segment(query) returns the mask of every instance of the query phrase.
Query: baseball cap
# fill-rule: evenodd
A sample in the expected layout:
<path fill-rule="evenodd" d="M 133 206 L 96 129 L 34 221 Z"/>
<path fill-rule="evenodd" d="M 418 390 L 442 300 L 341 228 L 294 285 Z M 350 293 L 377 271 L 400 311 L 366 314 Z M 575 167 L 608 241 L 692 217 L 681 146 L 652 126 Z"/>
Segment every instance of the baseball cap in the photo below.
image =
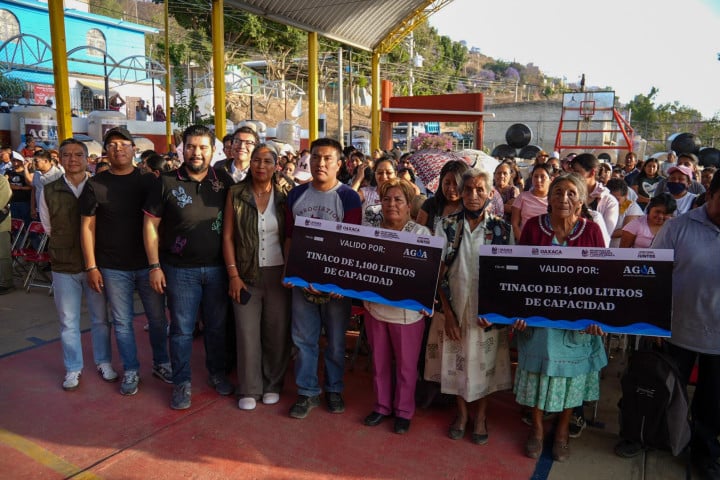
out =
<path fill-rule="evenodd" d="M 110 129 L 105 133 L 103 141 L 103 148 L 105 148 L 107 144 L 109 139 L 114 138 L 120 137 L 131 142 L 134 146 L 134 141 L 132 136 L 126 128 L 122 126 L 118 126 Z"/>
<path fill-rule="evenodd" d="M 691 169 L 689 167 L 680 165 L 682 166 L 673 166 L 668 169 L 667 174 L 669 175 L 676 171 L 678 171 L 685 175 L 690 179 L 694 178 L 693 177 L 693 173 Z"/>
<path fill-rule="evenodd" d="M 305 182 L 311 179 L 312 175 L 310 171 L 310 157 L 307 153 L 298 160 L 297 166 L 293 173 L 294 179 L 299 182 Z"/>

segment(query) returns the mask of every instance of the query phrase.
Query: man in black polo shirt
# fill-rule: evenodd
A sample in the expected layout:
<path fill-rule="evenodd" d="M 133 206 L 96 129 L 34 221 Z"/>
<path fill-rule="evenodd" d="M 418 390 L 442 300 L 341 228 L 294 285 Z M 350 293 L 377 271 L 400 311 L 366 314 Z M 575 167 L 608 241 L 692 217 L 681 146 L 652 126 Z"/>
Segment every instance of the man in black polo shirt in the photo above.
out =
<path fill-rule="evenodd" d="M 104 148 L 107 153 L 110 169 L 97 174 L 89 179 L 79 199 L 81 222 L 81 241 L 88 283 L 93 290 L 104 293 L 110 306 L 117 344 L 124 370 L 120 391 L 124 396 L 137 394 L 140 378 L 136 343 L 133 325 L 134 315 L 134 290 L 138 291 L 149 325 L 150 342 L 153 350 L 153 374 L 167 383 L 171 383 L 171 377 L 167 341 L 167 321 L 163 296 L 153 291 L 149 284 L 149 268 L 143 245 L 143 207 L 151 184 L 157 179 L 152 175 L 144 175 L 134 165 L 134 144 L 131 134 L 123 127 L 116 127 L 105 133 Z"/>
<path fill-rule="evenodd" d="M 222 217 L 227 189 L 234 183 L 225 170 L 209 168 L 214 150 L 214 136 L 208 128 L 197 124 L 187 128 L 183 134 L 184 163 L 178 170 L 162 174 L 153 189 L 145 205 L 144 239 L 148 259 L 150 263 L 150 284 L 157 293 L 166 293 L 171 317 L 170 344 L 174 389 L 170 406 L 174 409 L 188 409 L 191 404 L 191 371 L 192 335 L 199 307 L 202 302 L 206 364 L 209 371 L 209 383 L 220 395 L 230 395 L 235 390 L 225 377 L 225 337 L 228 283 L 222 253 Z"/>

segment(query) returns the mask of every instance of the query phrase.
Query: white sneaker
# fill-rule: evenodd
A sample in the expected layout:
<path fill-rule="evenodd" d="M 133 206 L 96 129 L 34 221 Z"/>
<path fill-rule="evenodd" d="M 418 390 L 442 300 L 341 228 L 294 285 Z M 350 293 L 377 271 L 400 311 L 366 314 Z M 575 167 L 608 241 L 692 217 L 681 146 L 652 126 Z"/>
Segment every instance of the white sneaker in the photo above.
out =
<path fill-rule="evenodd" d="M 66 373 L 62 386 L 64 390 L 69 391 L 77 389 L 79 385 L 80 375 L 81 377 L 81 371 L 71 371 Z"/>
<path fill-rule="evenodd" d="M 263 394 L 262 400 L 263 404 L 270 405 L 278 403 L 280 399 L 280 395 L 278 393 L 274 393 L 270 392 L 272 393 L 267 393 Z"/>
<path fill-rule="evenodd" d="M 102 363 L 97 366 L 97 370 L 100 375 L 104 381 L 109 382 L 114 382 L 118 380 L 118 374 L 115 372 L 110 363 Z"/>
<path fill-rule="evenodd" d="M 244 397 L 239 400 L 238 404 L 238 408 L 242 410 L 254 410 L 256 407 L 256 402 L 255 398 L 251 397 Z"/>

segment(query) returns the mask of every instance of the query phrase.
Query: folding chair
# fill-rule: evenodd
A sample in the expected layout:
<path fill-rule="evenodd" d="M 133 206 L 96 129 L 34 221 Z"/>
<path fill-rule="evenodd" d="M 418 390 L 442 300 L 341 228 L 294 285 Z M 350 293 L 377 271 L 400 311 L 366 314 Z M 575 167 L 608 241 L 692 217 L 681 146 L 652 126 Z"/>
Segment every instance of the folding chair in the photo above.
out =
<path fill-rule="evenodd" d="M 12 218 L 11 221 L 11 251 L 14 251 L 19 243 L 24 233 L 23 229 L 24 229 L 25 224 L 24 220 L 20 219 Z"/>
<path fill-rule="evenodd" d="M 23 286 L 28 293 L 31 287 L 35 287 L 48 288 L 48 294 L 52 294 L 52 282 L 50 277 L 43 272 L 43 267 L 50 265 L 50 255 L 44 251 L 49 238 L 41 222 L 31 222 L 28 228 L 28 232 L 38 234 L 40 238 L 37 250 L 30 248 L 22 249 L 24 254 L 23 259 L 25 266 L 28 266 Z M 38 275 L 44 276 L 46 281 L 40 284 L 36 281 Z"/>
<path fill-rule="evenodd" d="M 41 222 L 31 222 L 24 231 L 22 229 L 18 231 L 12 245 L 11 254 L 13 271 L 16 276 L 25 276 L 27 272 L 27 268 L 24 261 L 24 258 L 27 253 L 34 252 L 30 245 L 30 238 L 31 228 L 36 229 L 37 227 L 32 224 L 39 224 L 41 228 L 42 226 Z M 20 225 L 25 226 L 25 221 L 18 219 L 12 219 L 12 229 L 14 230 L 16 225 Z"/>

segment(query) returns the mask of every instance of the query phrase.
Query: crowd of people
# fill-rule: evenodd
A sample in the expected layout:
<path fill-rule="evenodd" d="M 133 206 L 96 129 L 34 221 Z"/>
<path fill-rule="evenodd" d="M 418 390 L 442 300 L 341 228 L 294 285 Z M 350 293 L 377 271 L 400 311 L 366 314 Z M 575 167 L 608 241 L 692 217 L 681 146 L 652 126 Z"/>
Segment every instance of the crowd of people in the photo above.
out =
<path fill-rule="evenodd" d="M 665 171 L 654 158 L 641 163 L 631 151 L 616 169 L 587 152 L 555 159 L 540 151 L 526 180 L 513 159 L 503 159 L 492 173 L 450 160 L 440 170 L 437 192 L 429 192 L 414 174 L 412 159 L 389 151 L 367 156 L 326 137 L 297 154 L 262 143 L 254 129 L 244 125 L 222 140 L 226 159 L 212 165 L 215 135 L 205 126 L 193 125 L 182 134 L 182 164 L 148 150 L 136 164 L 133 136 L 123 127 L 111 128 L 103 138 L 108 170 L 90 166 L 86 145 L 70 138 L 59 145 L 57 166 L 50 152 L 33 149 L 33 173 L 2 149 L 0 203 L 10 203 L 12 214 L 41 220 L 50 238 L 49 249 L 65 369 L 64 390 L 79 388 L 83 367 L 79 322 L 81 298 L 85 298 L 90 316 L 94 363 L 99 375 L 108 382 L 120 381 L 120 394 L 133 395 L 139 391 L 141 372 L 133 323 L 133 293 L 138 292 L 146 313 L 152 356 L 151 374 L 173 386 L 170 408 L 190 409 L 192 397 L 191 355 L 196 324 L 202 324 L 208 383 L 221 395 L 238 395 L 238 408 L 245 411 L 279 402 L 287 367 L 293 363 L 297 395 L 288 415 L 302 420 L 324 400 L 329 413 L 344 412 L 345 335 L 353 301 L 349 298 L 283 282 L 297 216 L 442 237 L 445 242 L 435 313 L 408 310 L 370 301 L 362 302 L 372 359 L 375 400 L 363 422 L 373 427 L 394 416 L 394 432 L 407 433 L 416 408 L 416 386 L 421 375 L 438 382 L 443 393 L 455 396 L 457 416 L 448 427 L 448 437 L 458 440 L 470 429 L 473 444 L 488 443 L 492 421 L 487 400 L 494 392 L 512 389 L 530 427 L 524 453 L 535 459 L 541 454 L 548 414 L 557 414 L 552 453 L 559 462 L 570 457 L 570 441 L 584 429 L 583 404 L 599 399 L 599 372 L 607 363 L 600 325 L 592 324 L 583 331 L 531 327 L 522 318 L 505 327 L 477 317 L 480 244 L 675 249 L 673 336 L 666 342 L 686 382 L 698 357 L 699 375 L 693 408 L 693 453 L 706 471 L 712 472 L 720 455 L 719 331 L 720 296 L 712 281 L 720 270 L 716 249 L 720 236 L 720 175 L 712 168 L 699 169 L 695 155 L 683 154 Z M 109 328 L 114 329 L 123 375 L 113 369 Z M 631 457 L 643 447 L 622 441 L 617 454 Z M 517 344 L 517 370 L 511 374 L 510 333 Z M 437 365 L 424 365 L 434 376 L 417 368 L 421 357 Z M 427 341 L 429 325 L 437 327 L 440 334 Z M 238 385 L 227 378 L 234 366 Z M 321 355 L 325 375 L 317 375 Z"/>

